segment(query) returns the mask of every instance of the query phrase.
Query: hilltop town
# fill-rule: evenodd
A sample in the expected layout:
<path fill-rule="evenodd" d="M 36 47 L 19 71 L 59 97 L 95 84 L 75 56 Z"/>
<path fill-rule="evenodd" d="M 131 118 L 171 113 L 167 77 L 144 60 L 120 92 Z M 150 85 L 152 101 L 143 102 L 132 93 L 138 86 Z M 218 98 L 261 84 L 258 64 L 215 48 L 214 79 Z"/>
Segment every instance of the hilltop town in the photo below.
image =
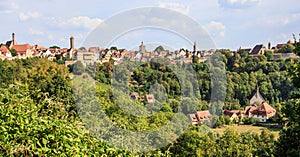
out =
<path fill-rule="evenodd" d="M 142 41 L 139 47 L 139 50 L 134 50 L 118 49 L 115 47 L 108 48 L 92 47 L 87 48 L 83 47 L 77 48 L 75 46 L 75 39 L 72 35 L 70 38 L 70 48 L 62 48 L 57 46 L 47 47 L 38 45 L 22 44 L 17 43 L 15 33 L 12 33 L 12 39 L 7 41 L 3 44 L 0 45 L 0 59 L 22 59 L 36 57 L 47 58 L 50 60 L 55 60 L 64 59 L 66 65 L 73 64 L 80 59 L 84 64 L 99 63 L 103 63 L 107 62 L 111 59 L 115 60 L 115 65 L 125 60 L 145 62 L 149 61 L 153 58 L 162 57 L 166 59 L 166 61 L 172 64 L 176 64 L 178 62 L 192 63 L 193 62 L 202 62 L 206 60 L 213 54 L 219 51 L 218 49 L 204 50 L 198 50 L 196 41 L 195 43 L 194 41 L 193 50 L 181 49 L 173 51 L 166 50 L 161 46 L 155 50 L 149 51 L 146 50 L 146 47 Z M 273 54 L 274 58 L 278 58 L 282 57 L 286 59 L 295 56 L 295 55 L 292 51 L 296 42 L 296 38 L 295 41 L 290 40 L 285 43 L 280 43 L 273 46 L 269 42 L 267 46 L 260 44 L 256 45 L 252 48 L 243 48 L 241 47 L 236 50 L 229 50 L 233 54 L 242 51 L 254 57 L 258 57 L 263 54 L 268 53 Z M 193 59 L 195 57 L 198 59 Z"/>

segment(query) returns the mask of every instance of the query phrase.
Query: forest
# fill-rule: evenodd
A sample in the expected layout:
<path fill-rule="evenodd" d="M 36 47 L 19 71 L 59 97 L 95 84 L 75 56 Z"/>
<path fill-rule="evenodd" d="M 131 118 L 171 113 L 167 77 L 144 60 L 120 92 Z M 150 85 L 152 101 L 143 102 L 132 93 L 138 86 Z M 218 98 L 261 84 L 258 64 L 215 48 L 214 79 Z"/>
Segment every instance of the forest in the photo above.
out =
<path fill-rule="evenodd" d="M 113 60 L 103 64 L 89 65 L 85 67 L 80 61 L 66 68 L 61 61 L 50 61 L 46 59 L 36 58 L 0 61 L 0 156 L 162 156 L 300 156 L 299 116 L 300 110 L 300 62 L 297 57 L 288 59 L 280 58 L 274 59 L 270 53 L 257 57 L 253 57 L 243 51 L 233 54 L 228 50 L 218 50 L 219 56 L 214 60 L 216 64 L 213 69 L 211 63 L 206 62 L 198 63 L 196 56 L 192 65 L 179 64 L 166 66 L 163 60 L 147 63 L 128 62 L 123 66 L 115 66 Z M 249 99 L 258 87 L 267 102 L 277 110 L 277 115 L 270 121 L 283 124 L 283 128 L 278 139 L 266 129 L 259 133 L 238 133 L 233 130 L 226 130 L 222 135 L 215 132 L 206 125 L 196 127 L 189 125 L 186 114 L 201 110 L 214 109 L 215 113 L 220 109 L 242 109 L 249 104 Z M 214 79 L 214 71 L 220 73 L 224 69 L 225 83 Z M 152 93 L 157 101 L 150 103 L 144 99 L 149 92 L 154 91 L 162 91 Z M 221 102 L 211 96 L 212 91 L 217 86 L 216 92 L 225 100 Z M 128 96 L 133 92 L 139 93 L 141 99 L 132 101 Z M 297 43 L 293 52 L 300 53 L 300 43 Z M 219 124 L 211 127 L 220 127 L 225 124 Z M 219 121 L 220 117 L 215 117 L 215 122 Z M 194 76 L 186 71 L 193 71 Z M 152 134 L 142 134 L 146 131 Z M 124 139 L 120 140 L 120 133 Z"/>

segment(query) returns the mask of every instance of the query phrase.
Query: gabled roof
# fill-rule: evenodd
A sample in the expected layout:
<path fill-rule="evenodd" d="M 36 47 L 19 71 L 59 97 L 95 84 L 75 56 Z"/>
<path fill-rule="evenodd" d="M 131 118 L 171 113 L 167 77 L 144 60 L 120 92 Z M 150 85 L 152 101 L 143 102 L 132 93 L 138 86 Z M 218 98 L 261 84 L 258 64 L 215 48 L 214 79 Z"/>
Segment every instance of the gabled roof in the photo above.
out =
<path fill-rule="evenodd" d="M 5 45 L 1 45 L 0 50 L 3 54 L 6 54 L 8 51 L 9 53 L 9 51 Z"/>
<path fill-rule="evenodd" d="M 31 48 L 29 44 L 24 44 L 20 45 L 14 45 L 13 48 L 14 49 L 16 50 L 18 54 L 23 54 L 21 55 L 26 54 L 27 49 L 30 49 Z"/>
<path fill-rule="evenodd" d="M 265 103 L 260 103 L 262 104 L 258 106 L 252 111 L 250 112 L 254 115 L 259 115 L 268 116 L 270 117 L 275 115 L 276 111 L 276 110 L 267 103 L 263 102 Z"/>
<path fill-rule="evenodd" d="M 12 45 L 13 43 L 13 41 L 7 41 L 6 44 L 7 48 L 8 47 L 14 46 Z"/>
<path fill-rule="evenodd" d="M 259 91 L 259 87 L 257 85 L 257 91 L 256 92 L 250 100 L 250 105 L 254 105 L 256 103 L 262 104 L 260 103 L 264 102 L 264 98 L 262 96 Z"/>
<path fill-rule="evenodd" d="M 267 103 L 262 103 L 261 105 L 257 107 L 257 110 L 262 112 L 266 112 L 267 114 L 272 113 L 277 111 Z"/>
<path fill-rule="evenodd" d="M 210 118 L 210 114 L 208 110 L 206 111 L 198 111 L 196 114 L 196 115 L 199 120 L 203 120 L 208 119 Z"/>
<path fill-rule="evenodd" d="M 149 103 L 151 103 L 155 101 L 154 96 L 153 94 L 148 94 L 150 95 L 146 95 L 146 98 Z"/>
<path fill-rule="evenodd" d="M 261 45 L 256 45 L 252 50 L 250 53 L 251 54 L 260 54 L 261 50 L 265 47 L 262 43 Z"/>
<path fill-rule="evenodd" d="M 189 114 L 189 119 L 190 117 L 191 122 L 198 122 L 198 120 L 195 114 Z"/>

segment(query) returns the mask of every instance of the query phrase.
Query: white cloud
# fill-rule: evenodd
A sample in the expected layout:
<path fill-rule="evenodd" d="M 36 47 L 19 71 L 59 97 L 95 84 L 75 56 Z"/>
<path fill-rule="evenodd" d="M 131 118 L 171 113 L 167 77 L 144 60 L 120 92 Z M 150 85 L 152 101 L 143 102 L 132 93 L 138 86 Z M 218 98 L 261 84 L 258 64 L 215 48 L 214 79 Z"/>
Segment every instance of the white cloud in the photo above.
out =
<path fill-rule="evenodd" d="M 36 30 L 32 28 L 30 28 L 29 31 L 31 35 L 44 35 L 45 33 L 41 31 Z"/>
<path fill-rule="evenodd" d="M 204 27 L 212 36 L 216 37 L 221 36 L 219 37 L 223 37 L 225 36 L 226 26 L 223 24 L 219 22 L 213 21 L 210 22 L 210 23 L 204 26 Z"/>
<path fill-rule="evenodd" d="M 54 38 L 55 37 L 51 34 L 48 34 L 47 38 L 49 39 L 47 40 L 53 40 Z"/>
<path fill-rule="evenodd" d="M 218 1 L 220 6 L 226 8 L 230 8 L 234 9 L 245 8 L 257 5 L 259 4 L 261 0 L 220 0 Z"/>
<path fill-rule="evenodd" d="M 0 1 L 0 13 L 11 13 L 19 9 L 19 5 L 17 3 L 13 2 L 9 1 L 11 2 L 5 1 Z"/>
<path fill-rule="evenodd" d="M 62 27 L 81 27 L 91 30 L 98 26 L 99 24 L 103 22 L 104 21 L 98 18 L 90 18 L 86 16 L 79 16 L 77 17 L 72 17 L 71 19 L 65 20 L 58 20 L 57 19 L 56 24 Z"/>
<path fill-rule="evenodd" d="M 169 2 L 160 2 L 158 3 L 159 7 L 166 8 L 178 11 L 182 13 L 187 14 L 189 13 L 190 9 L 189 7 L 179 3 Z"/>
<path fill-rule="evenodd" d="M 300 13 L 294 13 L 296 14 L 279 15 L 265 17 L 257 19 L 254 21 L 250 21 L 245 24 L 245 26 L 250 27 L 256 27 L 258 25 L 266 26 L 270 26 L 274 27 L 274 26 L 278 27 L 278 26 L 282 27 L 286 25 L 289 25 L 293 23 L 298 23 L 300 20 Z"/>
<path fill-rule="evenodd" d="M 28 13 L 21 12 L 19 15 L 19 19 L 22 21 L 27 21 L 25 20 L 37 18 L 41 16 L 41 14 L 37 12 L 26 12 Z"/>

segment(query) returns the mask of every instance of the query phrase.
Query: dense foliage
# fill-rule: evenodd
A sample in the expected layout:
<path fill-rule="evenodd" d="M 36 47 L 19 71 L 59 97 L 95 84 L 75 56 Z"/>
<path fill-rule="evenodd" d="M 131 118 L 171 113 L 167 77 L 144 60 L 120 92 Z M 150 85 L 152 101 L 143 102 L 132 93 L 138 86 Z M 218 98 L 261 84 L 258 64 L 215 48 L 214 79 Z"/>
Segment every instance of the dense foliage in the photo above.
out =
<path fill-rule="evenodd" d="M 257 57 L 253 57 L 242 51 L 233 55 L 229 50 L 218 50 L 221 54 L 216 66 L 226 69 L 227 83 L 212 82 L 212 70 L 208 62 L 198 63 L 193 63 L 192 67 L 197 76 L 195 81 L 197 85 L 193 84 L 188 81 L 192 76 L 175 70 L 179 67 L 188 71 L 188 66 L 181 64 L 169 67 L 156 63 L 148 63 L 142 64 L 130 63 L 130 66 L 138 68 L 115 68 L 113 61 L 102 64 L 85 67 L 80 61 L 68 68 L 46 59 L 34 58 L 9 61 L 9 60 L 0 61 L 0 156 L 77 156 L 99 156 L 103 155 L 110 156 L 227 156 L 271 156 L 288 154 L 292 156 L 299 151 L 299 99 L 299 63 L 297 59 L 286 59 L 281 58 L 275 59 L 270 53 Z M 186 121 L 185 116 L 175 116 L 178 111 L 189 113 L 196 110 L 204 110 L 211 109 L 214 103 L 226 109 L 241 109 L 245 107 L 256 88 L 258 85 L 262 95 L 278 112 L 273 121 L 285 124 L 288 119 L 287 127 L 283 131 L 278 142 L 271 133 L 264 129 L 261 134 L 247 133 L 239 134 L 229 129 L 221 135 L 211 131 L 206 127 L 190 127 L 186 130 L 180 128 Z M 169 140 L 170 144 L 159 149 L 144 153 L 128 152 L 110 146 L 94 136 L 94 130 L 103 131 L 92 123 L 86 124 L 84 118 L 78 116 L 84 113 L 89 118 L 92 114 L 97 113 L 100 109 L 104 111 L 108 118 L 115 124 L 126 130 L 137 132 L 156 130 L 170 123 L 170 128 L 166 132 L 159 134 L 160 137 L 173 136 Z M 72 81 L 73 74 L 80 79 L 93 77 L 97 81 L 94 96 L 100 102 L 101 108 L 90 100 L 94 97 L 88 92 L 82 97 L 78 97 L 74 92 Z M 211 92 L 213 86 L 220 86 L 220 95 L 225 94 L 225 103 L 216 102 L 212 103 Z M 120 94 L 109 87 L 124 80 L 129 82 L 128 94 L 119 90 Z M 152 88 L 159 88 L 162 93 L 153 93 L 158 100 L 154 103 L 148 103 L 145 98 Z M 140 148 L 150 146 L 136 138 L 124 144 L 129 146 L 134 145 Z M 216 121 L 216 127 L 232 124 L 229 118 L 221 116 Z M 149 107 L 154 113 L 146 117 L 135 116 L 145 107 Z M 128 96 L 131 92 L 138 92 L 142 99 L 133 101 L 121 96 Z M 84 108 L 75 108 L 82 103 L 91 102 Z M 130 113 L 123 111 L 127 108 L 138 113 Z M 253 119 L 245 119 L 245 123 L 254 123 Z M 97 117 L 97 123 L 101 122 L 101 117 Z M 176 123 L 169 122 L 175 118 Z M 120 78 L 112 81 L 112 77 Z M 118 104 L 123 104 L 124 109 Z M 151 144 L 158 142 L 153 140 Z M 126 87 L 121 86 L 125 91 Z"/>

